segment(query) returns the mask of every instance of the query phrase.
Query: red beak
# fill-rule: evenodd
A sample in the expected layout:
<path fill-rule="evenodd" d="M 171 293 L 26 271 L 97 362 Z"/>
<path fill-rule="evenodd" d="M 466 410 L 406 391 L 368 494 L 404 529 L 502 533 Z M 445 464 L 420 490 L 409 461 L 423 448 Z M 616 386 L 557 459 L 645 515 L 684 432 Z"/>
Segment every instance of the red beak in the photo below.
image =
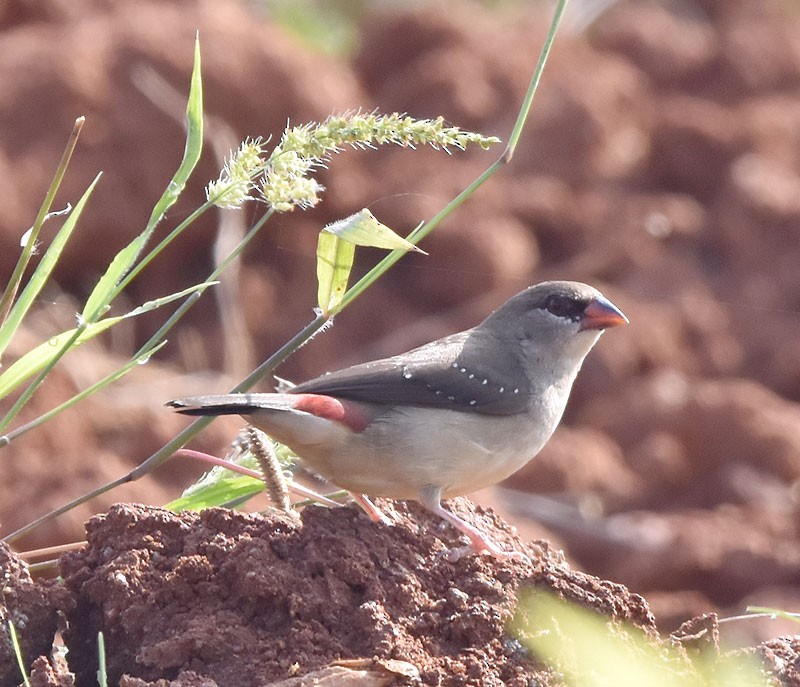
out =
<path fill-rule="evenodd" d="M 593 300 L 586 306 L 581 323 L 580 330 L 599 330 L 629 323 L 628 318 L 613 303 L 601 297 Z"/>

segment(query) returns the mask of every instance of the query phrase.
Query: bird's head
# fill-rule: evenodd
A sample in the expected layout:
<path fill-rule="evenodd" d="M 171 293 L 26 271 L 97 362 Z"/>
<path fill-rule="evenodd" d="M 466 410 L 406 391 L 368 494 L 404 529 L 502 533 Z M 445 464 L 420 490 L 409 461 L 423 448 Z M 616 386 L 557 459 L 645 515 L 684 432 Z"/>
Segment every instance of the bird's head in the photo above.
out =
<path fill-rule="evenodd" d="M 526 356 L 542 360 L 553 356 L 582 360 L 597 340 L 604 329 L 628 323 L 627 317 L 595 288 L 584 283 L 567 281 L 549 281 L 532 286 L 513 297 L 484 320 L 481 326 L 502 340 L 522 346 Z"/>

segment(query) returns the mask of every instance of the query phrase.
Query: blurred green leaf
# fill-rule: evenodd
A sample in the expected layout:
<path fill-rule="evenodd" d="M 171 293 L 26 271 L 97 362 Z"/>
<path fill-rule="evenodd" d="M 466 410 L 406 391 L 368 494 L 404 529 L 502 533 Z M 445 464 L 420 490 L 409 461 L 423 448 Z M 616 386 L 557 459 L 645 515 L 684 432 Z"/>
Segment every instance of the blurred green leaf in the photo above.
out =
<path fill-rule="evenodd" d="M 750 614 L 761 614 L 777 618 L 788 620 L 795 623 L 800 623 L 800 613 L 787 611 L 770 607 L 756 606 L 747 606 L 746 611 Z"/>
<path fill-rule="evenodd" d="M 753 656 L 711 654 L 691 660 L 666 643 L 645 635 L 641 630 L 629 624 L 617 622 L 575 604 L 568 603 L 552 594 L 538 591 L 523 596 L 513 628 L 522 642 L 552 669 L 564 675 L 567 683 L 575 687 L 709 687 L 767 687 L 769 683 Z"/>
<path fill-rule="evenodd" d="M 309 48 L 333 56 L 343 57 L 354 51 L 358 45 L 359 31 L 359 22 L 363 16 L 367 4 L 366 0 L 264 0 L 265 5 L 274 19 Z"/>

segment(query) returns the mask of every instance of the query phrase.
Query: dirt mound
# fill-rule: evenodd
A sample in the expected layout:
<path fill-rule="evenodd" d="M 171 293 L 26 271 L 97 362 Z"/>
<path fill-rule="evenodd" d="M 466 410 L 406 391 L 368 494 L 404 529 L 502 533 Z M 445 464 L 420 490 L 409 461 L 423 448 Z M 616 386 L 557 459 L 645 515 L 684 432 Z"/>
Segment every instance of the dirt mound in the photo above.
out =
<path fill-rule="evenodd" d="M 605 616 L 609 632 L 624 637 L 634 626 L 655 648 L 662 644 L 646 600 L 621 586 L 572 569 L 563 556 L 544 542 L 525 543 L 492 512 L 477 508 L 465 499 L 455 499 L 450 506 L 506 548 L 528 556 L 528 560 L 470 555 L 452 563 L 444 553 L 460 544 L 453 531 L 420 507 L 380 502 L 394 525 L 373 524 L 358 509 L 310 507 L 296 513 L 243 514 L 223 509 L 178 514 L 142 505 L 119 504 L 87 523 L 87 545 L 81 551 L 61 556 L 63 586 L 47 582 L 32 584 L 24 568 L 7 552 L 3 560 L 5 606 L 22 636 L 33 635 L 41 646 L 23 643 L 23 655 L 47 654 L 54 635 L 56 610 L 64 616 L 68 666 L 40 657 L 32 669 L 33 686 L 59 685 L 93 685 L 97 674 L 97 633 L 103 631 L 109 682 L 127 687 L 258 687 L 268 685 L 350 684 L 355 685 L 421 684 L 448 687 L 475 685 L 562 685 L 562 676 L 543 667 L 509 628 L 521 594 L 544 591 Z M 669 642 L 676 654 L 664 668 L 686 670 L 702 649 L 704 662 L 719 655 L 719 628 L 713 615 L 687 622 Z M 772 641 L 759 649 L 765 665 L 783 684 L 797 686 L 798 642 L 784 639 Z M 17 671 L 9 645 L 4 641 L 0 657 L 3 684 L 11 684 Z M 539 621 L 527 610 L 520 617 L 524 629 Z"/>

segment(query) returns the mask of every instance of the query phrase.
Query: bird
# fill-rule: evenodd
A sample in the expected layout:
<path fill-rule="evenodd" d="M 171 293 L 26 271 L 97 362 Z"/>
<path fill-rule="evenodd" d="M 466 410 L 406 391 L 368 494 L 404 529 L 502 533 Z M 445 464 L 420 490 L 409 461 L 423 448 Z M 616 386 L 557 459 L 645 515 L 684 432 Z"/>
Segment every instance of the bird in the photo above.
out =
<path fill-rule="evenodd" d="M 166 403 L 180 413 L 198 416 L 236 414 L 293 450 L 308 469 L 349 492 L 373 520 L 386 520 L 369 497 L 415 500 L 465 535 L 470 544 L 452 551 L 452 560 L 468 553 L 488 552 L 499 557 L 514 555 L 442 505 L 442 500 L 469 493 L 504 480 L 538 454 L 561 421 L 573 383 L 584 360 L 605 329 L 629 323 L 622 311 L 592 286 L 574 281 L 547 281 L 529 287 L 509 299 L 476 326 L 417 347 L 408 352 L 330 372 L 280 392 L 225 394 L 179 398 Z"/>

